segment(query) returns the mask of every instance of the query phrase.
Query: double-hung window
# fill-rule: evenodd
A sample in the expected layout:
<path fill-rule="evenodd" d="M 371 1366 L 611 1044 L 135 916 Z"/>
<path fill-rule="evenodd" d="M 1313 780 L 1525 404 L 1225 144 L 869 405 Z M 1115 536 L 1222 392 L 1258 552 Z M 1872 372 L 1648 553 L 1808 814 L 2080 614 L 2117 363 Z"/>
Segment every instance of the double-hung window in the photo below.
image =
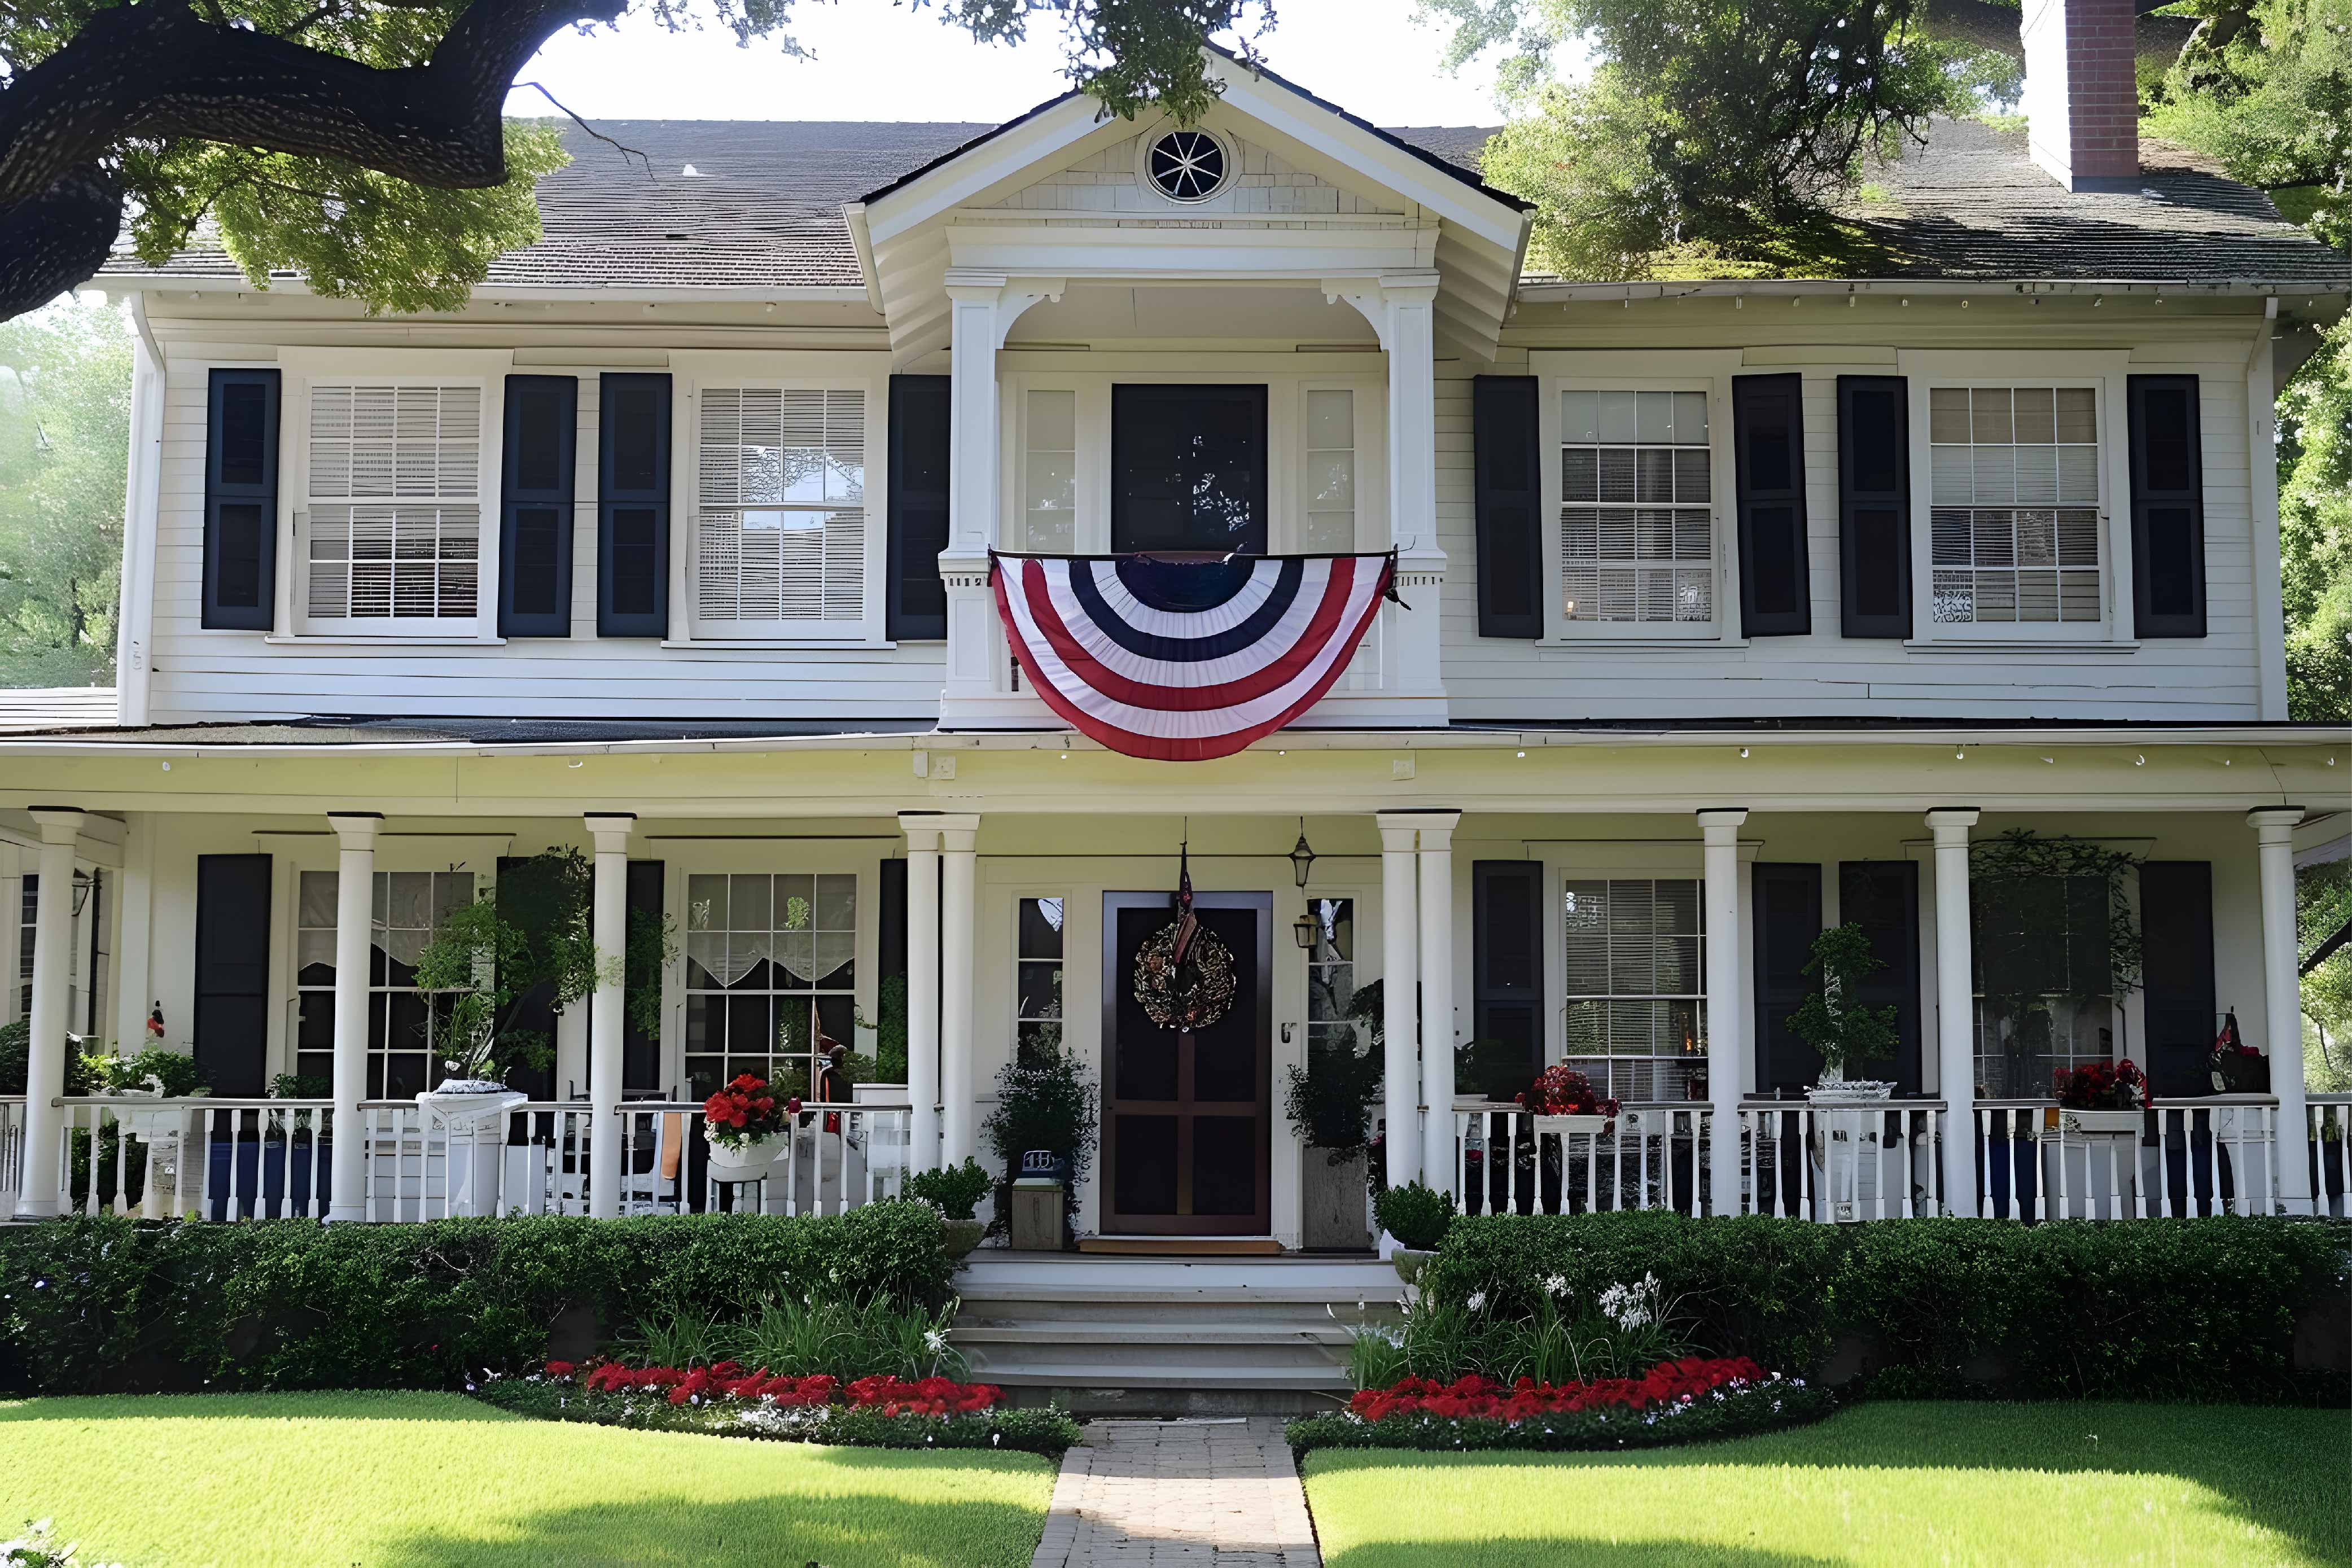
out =
<path fill-rule="evenodd" d="M 2113 1058 L 2114 994 L 2110 889 L 2104 878 L 2053 876 L 1971 880 L 1976 1079 L 1979 1092 L 1992 1098 L 2034 1098 L 2048 1095 L 2054 1071 Z"/>
<path fill-rule="evenodd" d="M 2097 392 L 2086 384 L 1934 386 L 1927 393 L 1931 469 L 1928 564 L 1931 618 L 1938 630 L 1969 626 L 2099 624 L 2104 618 L 2105 556 Z"/>
<path fill-rule="evenodd" d="M 416 989 L 416 963 L 442 921 L 476 898 L 476 879 L 470 870 L 373 872 L 367 1011 L 368 1056 L 365 1094 L 368 1099 L 405 1099 L 437 1084 L 445 1075 L 442 1063 L 449 1043 L 447 994 Z M 333 1063 L 339 872 L 331 870 L 300 871 L 297 902 L 297 1029 L 295 1073 L 331 1078 Z"/>
<path fill-rule="evenodd" d="M 309 385 L 305 496 L 298 520 L 302 575 L 296 593 L 306 629 L 366 634 L 474 633 L 480 609 L 486 396 L 481 382 L 384 378 L 355 382 L 314 382 Z"/>
<path fill-rule="evenodd" d="M 1558 394 L 1559 619 L 1568 629 L 1661 628 L 1690 635 L 1710 635 L 1717 616 L 1717 538 L 1708 397 L 1704 391 L 1570 387 Z"/>
<path fill-rule="evenodd" d="M 1312 553 L 1345 553 L 1357 549 L 1356 499 L 1358 488 L 1355 394 L 1350 388 L 1308 388 L 1304 395 L 1302 445 L 1304 478 L 1300 550 Z"/>
<path fill-rule="evenodd" d="M 868 620 L 867 561 L 871 547 L 866 490 L 868 390 L 861 386 L 705 385 L 698 394 L 697 507 L 691 570 L 695 637 L 713 639 L 853 636 L 866 633 Z"/>
<path fill-rule="evenodd" d="M 790 1094 L 811 1099 L 822 1081 L 819 1059 L 833 1044 L 854 1046 L 856 1019 L 856 877 L 853 874 L 777 874 L 689 875 L 687 884 L 685 1069 L 694 1099 L 708 1097 L 722 1082 L 747 1072 L 782 1085 Z"/>
<path fill-rule="evenodd" d="M 1680 1100 L 1689 1097 L 1694 1075 L 1705 1067 L 1705 994 L 1702 883 L 1695 879 L 1619 878 L 1586 879 L 1570 877 L 1563 882 L 1564 1063 L 1589 1077 L 1601 1094 L 1625 1100 Z"/>

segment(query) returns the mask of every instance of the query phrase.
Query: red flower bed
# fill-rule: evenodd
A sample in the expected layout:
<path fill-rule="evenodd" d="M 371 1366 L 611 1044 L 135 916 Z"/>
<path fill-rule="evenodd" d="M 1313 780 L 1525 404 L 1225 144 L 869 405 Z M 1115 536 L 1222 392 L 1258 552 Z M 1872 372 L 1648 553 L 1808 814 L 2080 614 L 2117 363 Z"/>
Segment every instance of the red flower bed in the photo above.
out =
<path fill-rule="evenodd" d="M 609 1362 L 591 1366 L 580 1381 L 592 1393 L 665 1392 L 669 1404 L 680 1405 L 727 1399 L 765 1403 L 782 1407 L 816 1407 L 840 1401 L 852 1408 L 879 1408 L 885 1415 L 970 1414 L 985 1411 L 1002 1400 L 1002 1388 L 987 1384 L 960 1384 L 940 1376 L 909 1383 L 884 1375 L 867 1376 L 844 1385 L 829 1373 L 797 1377 L 774 1375 L 730 1361 L 687 1369 L 662 1367 L 631 1368 Z M 570 1363 L 550 1362 L 546 1370 L 551 1377 L 566 1378 L 575 1370 Z"/>
<path fill-rule="evenodd" d="M 1446 1418 L 1478 1417 L 1509 1422 L 1549 1414 L 1615 1409 L 1637 1411 L 1678 1405 L 1726 1386 L 1762 1383 L 1768 1374 L 1749 1358 L 1710 1359 L 1693 1356 L 1659 1363 L 1639 1379 L 1601 1379 L 1588 1384 L 1540 1384 L 1523 1377 L 1508 1388 L 1488 1378 L 1469 1374 L 1450 1384 L 1410 1377 L 1387 1389 L 1360 1391 L 1350 1399 L 1350 1411 L 1370 1422 L 1391 1415 L 1419 1413 Z"/>

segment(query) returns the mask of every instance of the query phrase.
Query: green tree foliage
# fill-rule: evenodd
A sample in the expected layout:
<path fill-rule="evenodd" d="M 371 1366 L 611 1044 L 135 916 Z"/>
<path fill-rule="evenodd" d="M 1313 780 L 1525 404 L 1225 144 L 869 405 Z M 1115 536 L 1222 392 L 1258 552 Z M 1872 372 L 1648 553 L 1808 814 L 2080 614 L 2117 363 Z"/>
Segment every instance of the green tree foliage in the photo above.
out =
<path fill-rule="evenodd" d="M 2301 979 L 2301 1005 L 2305 1022 L 2306 1084 L 2314 1091 L 2339 1092 L 2352 1089 L 2352 943 L 2341 943 L 2315 963 L 2311 962 L 2352 922 L 2352 861 L 2338 860 L 2305 868 L 2296 874 L 2298 950 L 2305 965 Z"/>
<path fill-rule="evenodd" d="M 0 687 L 107 684 L 113 677 L 131 368 L 130 336 L 121 310 L 69 300 L 0 325 Z"/>
<path fill-rule="evenodd" d="M 2329 244 L 2352 254 L 2352 0 L 2189 0 L 2200 24 L 2161 79 L 2145 86 L 2147 129 L 2216 157 L 2232 176 L 2271 190 L 2283 211 Z M 2339 321 L 2280 398 L 2281 530 L 2291 715 L 2301 720 L 2352 722 L 2352 321 Z"/>
<path fill-rule="evenodd" d="M 1455 24 L 1447 58 L 1455 64 L 1496 43 L 1515 50 L 1500 74 L 1509 121 L 1489 144 L 1483 163 L 1487 178 L 1538 203 L 1532 264 L 1572 278 L 1615 279 L 1700 270 L 1713 276 L 1866 271 L 1878 254 L 1863 229 L 1837 217 L 1837 206 L 1859 189 L 1864 160 L 1923 137 L 1930 116 L 1973 107 L 1979 86 L 2013 86 L 2014 68 L 1982 51 L 1934 35 L 1923 25 L 1927 0 L 1423 0 L 1423 14 Z M 1593 61 L 1588 79 L 1572 83 L 1552 78 L 1551 56 L 1578 50 Z"/>
<path fill-rule="evenodd" d="M 499 118 L 516 71 L 560 28 L 611 26 L 631 0 L 150 0 L 135 6 L 87 0 L 16 0 L 0 9 L 0 318 L 27 310 L 91 276 L 127 226 L 142 258 L 156 263 L 198 238 L 219 244 L 258 288 L 274 270 L 298 269 L 319 292 L 361 299 L 373 312 L 448 310 L 460 304 L 499 252 L 531 243 L 541 233 L 532 186 L 566 159 L 549 125 Z M 1122 117 L 1156 103 L 1181 121 L 1200 119 L 1217 96 L 1201 46 L 1222 37 L 1244 57 L 1274 18 L 1269 0 L 906 0 L 985 41 L 1020 41 L 1034 24 L 1060 26 L 1069 78 Z M 799 55 L 788 29 L 794 0 L 639 0 L 635 8 L 674 32 L 712 26 Z"/>

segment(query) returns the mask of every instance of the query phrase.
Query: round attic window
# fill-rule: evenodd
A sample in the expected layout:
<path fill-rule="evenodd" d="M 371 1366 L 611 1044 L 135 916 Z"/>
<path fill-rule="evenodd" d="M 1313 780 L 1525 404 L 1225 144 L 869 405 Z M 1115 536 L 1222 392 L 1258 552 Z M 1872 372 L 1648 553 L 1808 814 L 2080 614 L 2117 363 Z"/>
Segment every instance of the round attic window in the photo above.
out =
<path fill-rule="evenodd" d="M 1225 146 L 1211 132 L 1197 129 L 1178 129 L 1165 132 L 1150 142 L 1146 150 L 1144 174 L 1150 185 L 1166 198 L 1181 203 L 1202 202 L 1220 192 L 1229 177 L 1230 161 Z"/>

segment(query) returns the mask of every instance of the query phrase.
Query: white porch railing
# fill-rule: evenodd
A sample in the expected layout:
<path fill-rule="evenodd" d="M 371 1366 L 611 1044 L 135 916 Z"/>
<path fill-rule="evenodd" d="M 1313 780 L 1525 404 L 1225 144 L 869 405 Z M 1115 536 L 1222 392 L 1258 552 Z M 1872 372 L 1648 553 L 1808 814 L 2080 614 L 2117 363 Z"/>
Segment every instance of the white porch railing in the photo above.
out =
<path fill-rule="evenodd" d="M 59 1099 L 62 1128 L 56 1150 L 60 1203 L 70 1212 L 228 1218 L 323 1218 L 328 1212 L 337 1120 L 330 1101 L 118 1096 Z M 359 1109 L 365 1219 L 396 1223 L 458 1215 L 588 1214 L 594 1109 L 586 1102 L 530 1102 L 458 1126 L 413 1100 L 364 1101 Z M 618 1119 L 623 1214 L 753 1210 L 776 1215 L 834 1214 L 903 1192 L 911 1112 L 907 1103 L 808 1104 L 783 1134 L 788 1146 L 765 1181 L 738 1184 L 711 1178 L 699 1102 L 629 1102 Z M 13 1212 L 24 1158 L 24 1100 L 0 1100 L 0 1214 Z"/>
<path fill-rule="evenodd" d="M 1630 1103 L 1604 1131 L 1537 1133 L 1534 1117 L 1515 1104 L 1456 1101 L 1454 1178 L 1465 1213 L 1570 1213 L 1662 1207 L 1690 1213 L 1761 1214 L 1828 1222 L 1945 1215 L 1942 1145 L 1954 1122 L 1943 1100 L 1899 1100 L 1866 1106 L 1816 1106 L 1798 1101 L 1748 1100 L 1738 1110 L 1739 1193 L 1719 1204 L 1710 1190 L 1715 1111 L 1705 1102 Z M 2282 1160 L 2306 1159 L 2316 1213 L 2352 1215 L 2352 1095 L 2312 1095 L 2301 1138 L 2280 1127 L 2278 1102 L 2268 1096 L 2220 1096 L 2159 1104 L 2126 1130 L 2087 1129 L 2047 1100 L 1979 1100 L 1972 1109 L 1978 1215 L 2022 1222 L 2053 1218 L 2119 1219 L 2285 1212 Z"/>

